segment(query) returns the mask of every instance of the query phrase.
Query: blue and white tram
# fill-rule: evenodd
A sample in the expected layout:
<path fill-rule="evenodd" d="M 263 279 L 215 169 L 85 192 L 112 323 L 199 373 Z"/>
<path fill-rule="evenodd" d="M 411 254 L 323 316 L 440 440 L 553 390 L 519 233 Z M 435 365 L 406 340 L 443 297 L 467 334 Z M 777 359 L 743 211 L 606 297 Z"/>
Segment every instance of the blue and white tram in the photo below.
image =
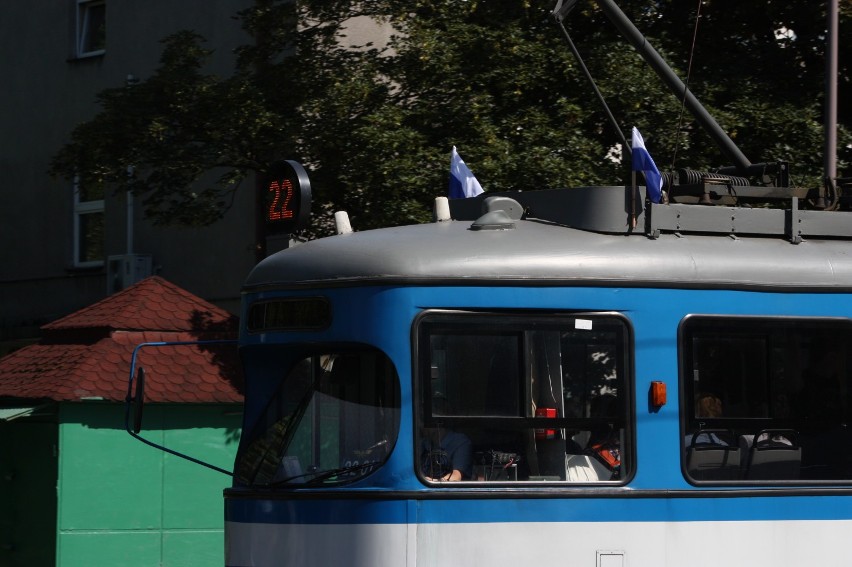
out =
<path fill-rule="evenodd" d="M 245 283 L 240 346 L 246 376 L 244 429 L 231 487 L 225 491 L 227 566 L 445 567 L 480 565 L 561 565 L 601 567 L 840 565 L 848 562 L 843 536 L 852 533 L 852 357 L 852 245 L 847 214 L 799 210 L 796 198 L 787 209 L 743 209 L 676 204 L 631 204 L 632 187 L 600 187 L 487 196 L 452 202 L 452 220 L 338 235 L 302 244 L 269 257 L 255 268 Z"/>

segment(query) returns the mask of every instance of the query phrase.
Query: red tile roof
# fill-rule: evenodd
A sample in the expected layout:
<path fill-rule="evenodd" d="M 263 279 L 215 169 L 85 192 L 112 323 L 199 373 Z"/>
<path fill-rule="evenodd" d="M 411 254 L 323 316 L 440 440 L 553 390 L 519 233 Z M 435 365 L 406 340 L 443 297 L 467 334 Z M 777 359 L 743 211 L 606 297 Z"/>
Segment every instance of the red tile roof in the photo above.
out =
<path fill-rule="evenodd" d="M 208 331 L 234 331 L 236 326 L 232 315 L 158 276 L 153 276 L 105 299 L 46 325 L 42 329 L 52 335 L 58 331 L 77 329 L 150 330 L 159 331 L 197 331 L 201 329 Z"/>
<path fill-rule="evenodd" d="M 208 341 L 236 337 L 236 318 L 225 311 L 156 276 L 144 280 L 95 304 L 44 326 L 44 338 L 39 344 L 28 346 L 0 359 L 0 397 L 62 401 L 97 399 L 123 402 L 126 396 L 132 356 L 135 348 L 143 343 Z M 235 347 L 216 344 L 171 346 L 144 346 L 137 351 L 137 366 L 144 366 L 146 371 L 145 402 L 241 402 L 242 377 Z"/>

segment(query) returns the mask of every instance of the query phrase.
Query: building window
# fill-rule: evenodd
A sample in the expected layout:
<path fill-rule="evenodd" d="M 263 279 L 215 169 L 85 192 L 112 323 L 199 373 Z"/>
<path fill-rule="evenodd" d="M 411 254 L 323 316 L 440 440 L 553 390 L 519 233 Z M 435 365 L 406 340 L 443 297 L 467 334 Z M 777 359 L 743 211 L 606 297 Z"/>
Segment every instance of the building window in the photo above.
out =
<path fill-rule="evenodd" d="M 77 5 L 76 40 L 77 57 L 85 57 L 99 55 L 105 53 L 106 31 L 106 9 L 104 0 L 78 0 Z"/>
<path fill-rule="evenodd" d="M 852 436 L 847 426 L 852 415 L 852 359 L 846 346 L 852 338 L 852 321 L 843 319 L 767 318 L 692 316 L 682 322 L 680 351 L 683 395 L 682 418 L 684 441 L 682 445 L 684 470 L 689 481 L 711 483 L 729 482 L 759 484 L 790 483 L 835 483 L 852 481 Z"/>
<path fill-rule="evenodd" d="M 626 320 L 619 315 L 600 313 L 569 315 L 431 312 L 424 315 L 417 325 L 418 386 L 416 460 L 418 473 L 425 482 L 453 486 L 470 486 L 466 481 L 484 486 L 499 482 L 528 487 L 543 483 L 627 483 L 633 471 L 632 424 L 630 391 L 631 347 L 630 332 Z"/>
<path fill-rule="evenodd" d="M 73 250 L 75 267 L 93 267 L 102 266 L 104 262 L 104 198 L 103 187 L 99 185 L 87 187 L 75 180 L 74 193 L 74 225 Z"/>

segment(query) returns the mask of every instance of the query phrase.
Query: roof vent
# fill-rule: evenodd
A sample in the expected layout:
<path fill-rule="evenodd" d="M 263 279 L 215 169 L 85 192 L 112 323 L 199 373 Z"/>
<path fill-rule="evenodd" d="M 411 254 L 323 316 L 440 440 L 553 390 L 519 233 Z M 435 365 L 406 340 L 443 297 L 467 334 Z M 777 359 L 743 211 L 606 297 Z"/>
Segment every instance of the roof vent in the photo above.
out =
<path fill-rule="evenodd" d="M 509 214 L 503 210 L 495 210 L 484 214 L 471 224 L 470 230 L 510 230 L 515 228 L 515 224 Z"/>
<path fill-rule="evenodd" d="M 482 215 L 470 226 L 471 230 L 508 230 L 516 228 L 513 221 L 520 220 L 523 214 L 523 207 L 516 201 L 508 197 L 501 196 L 487 197 L 482 204 Z"/>
<path fill-rule="evenodd" d="M 509 197 L 501 196 L 494 196 L 484 199 L 482 206 L 482 214 L 497 211 L 502 211 L 506 213 L 511 220 L 519 220 L 522 218 L 524 211 L 523 207 L 515 200 Z"/>

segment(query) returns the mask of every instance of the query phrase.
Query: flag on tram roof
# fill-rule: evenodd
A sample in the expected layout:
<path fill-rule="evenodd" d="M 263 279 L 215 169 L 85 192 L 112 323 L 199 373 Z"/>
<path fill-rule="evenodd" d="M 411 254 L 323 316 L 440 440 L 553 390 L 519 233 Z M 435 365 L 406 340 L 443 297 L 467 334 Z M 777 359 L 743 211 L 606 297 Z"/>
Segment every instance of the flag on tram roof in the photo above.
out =
<path fill-rule="evenodd" d="M 632 170 L 638 172 L 642 172 L 645 178 L 645 182 L 648 198 L 655 203 L 659 203 L 661 198 L 662 182 L 662 177 L 653 159 L 647 150 L 642 135 L 636 127 L 632 128 Z"/>
<path fill-rule="evenodd" d="M 452 199 L 457 198 L 465 198 L 474 197 L 484 192 L 481 185 L 467 166 L 458 153 L 455 146 L 453 146 L 451 158 L 449 190 L 448 197 Z"/>

